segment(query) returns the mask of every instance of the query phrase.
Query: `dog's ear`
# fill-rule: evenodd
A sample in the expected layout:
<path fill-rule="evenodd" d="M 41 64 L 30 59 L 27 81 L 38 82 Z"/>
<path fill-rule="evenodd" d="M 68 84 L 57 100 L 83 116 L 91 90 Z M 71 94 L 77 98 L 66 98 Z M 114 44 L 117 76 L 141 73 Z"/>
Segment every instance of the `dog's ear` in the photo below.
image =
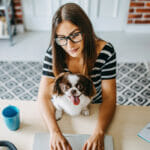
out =
<path fill-rule="evenodd" d="M 87 76 L 83 75 L 80 74 L 80 76 L 84 82 L 83 82 L 86 88 L 85 91 L 85 95 L 89 96 L 91 99 L 94 95 L 95 97 L 96 91 L 96 89 L 94 85 L 92 80 Z"/>
<path fill-rule="evenodd" d="M 96 89 L 91 79 L 87 79 L 89 80 L 89 97 L 94 97 L 96 94 Z"/>
<path fill-rule="evenodd" d="M 92 80 L 90 78 L 86 77 L 87 82 L 86 80 L 87 86 L 86 84 L 87 90 L 89 95 L 87 96 L 92 97 L 96 94 L 96 89 L 94 85 Z"/>
<path fill-rule="evenodd" d="M 61 89 L 60 86 L 60 85 L 65 74 L 66 73 L 60 73 L 56 78 L 54 82 L 52 93 L 53 94 L 59 95 L 63 94 Z"/>

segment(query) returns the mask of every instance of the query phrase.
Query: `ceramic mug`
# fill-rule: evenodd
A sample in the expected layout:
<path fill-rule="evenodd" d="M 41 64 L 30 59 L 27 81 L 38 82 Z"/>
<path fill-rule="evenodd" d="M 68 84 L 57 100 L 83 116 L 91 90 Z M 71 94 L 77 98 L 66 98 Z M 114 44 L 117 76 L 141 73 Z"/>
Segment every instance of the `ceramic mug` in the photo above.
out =
<path fill-rule="evenodd" d="M 20 113 L 19 108 L 15 107 L 17 106 L 10 105 L 6 107 L 2 110 L 2 115 L 5 123 L 8 128 L 8 129 L 12 130 L 16 130 L 19 129 L 20 125 Z"/>

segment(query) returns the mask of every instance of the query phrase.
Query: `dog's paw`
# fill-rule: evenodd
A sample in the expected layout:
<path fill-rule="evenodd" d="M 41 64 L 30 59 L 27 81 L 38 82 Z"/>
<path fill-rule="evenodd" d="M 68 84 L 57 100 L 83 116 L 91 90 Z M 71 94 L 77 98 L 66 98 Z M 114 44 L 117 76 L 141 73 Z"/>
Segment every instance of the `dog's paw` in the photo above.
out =
<path fill-rule="evenodd" d="M 89 116 L 90 112 L 89 113 L 89 109 L 83 109 L 81 112 L 81 114 L 85 116 Z"/>
<path fill-rule="evenodd" d="M 61 119 L 62 117 L 62 111 L 60 110 L 56 110 L 55 115 L 57 121 Z"/>

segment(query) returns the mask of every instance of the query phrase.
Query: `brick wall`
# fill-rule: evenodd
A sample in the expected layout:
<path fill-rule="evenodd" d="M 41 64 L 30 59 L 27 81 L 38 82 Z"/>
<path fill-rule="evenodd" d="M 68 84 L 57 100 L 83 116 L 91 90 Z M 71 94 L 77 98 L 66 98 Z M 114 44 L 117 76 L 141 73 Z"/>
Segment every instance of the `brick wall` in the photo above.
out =
<path fill-rule="evenodd" d="M 130 3 L 130 5 L 128 17 L 128 22 L 126 23 L 131 24 L 150 24 L 150 0 L 131 0 Z"/>
<path fill-rule="evenodd" d="M 130 0 L 130 4 L 128 16 L 128 20 L 127 23 L 130 24 L 150 24 L 150 0 Z M 22 11 L 21 0 L 13 0 L 14 8 L 15 16 L 17 24 L 23 24 L 23 15 Z"/>
<path fill-rule="evenodd" d="M 14 9 L 15 19 L 17 24 L 23 24 L 23 16 L 22 11 L 21 0 L 13 0 Z"/>

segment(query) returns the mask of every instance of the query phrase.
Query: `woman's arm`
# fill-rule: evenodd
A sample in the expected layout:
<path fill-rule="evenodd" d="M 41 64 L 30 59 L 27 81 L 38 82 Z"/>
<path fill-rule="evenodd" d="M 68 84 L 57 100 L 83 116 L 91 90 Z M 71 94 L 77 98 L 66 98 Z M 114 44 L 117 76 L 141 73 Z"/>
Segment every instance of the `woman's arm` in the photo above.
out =
<path fill-rule="evenodd" d="M 93 148 L 93 149 L 102 150 L 104 149 L 104 135 L 112 119 L 115 112 L 116 104 L 116 79 L 111 79 L 107 80 L 102 80 L 102 95 L 103 101 L 99 108 L 99 112 L 98 119 L 95 130 L 94 131 L 92 135 L 88 140 L 85 145 L 84 144 L 83 150 L 89 150 Z"/>
<path fill-rule="evenodd" d="M 39 107 L 42 115 L 46 123 L 49 130 L 51 136 L 50 145 L 51 149 L 55 150 L 56 149 L 61 149 L 63 148 L 65 150 L 67 149 L 67 147 L 71 150 L 71 148 L 69 144 L 63 136 L 59 128 L 55 118 L 55 110 L 54 106 L 51 101 L 51 94 L 54 80 L 51 78 L 44 76 L 42 76 L 39 89 L 38 98 Z"/>
<path fill-rule="evenodd" d="M 112 119 L 115 112 L 116 104 L 116 79 L 112 79 L 110 80 L 102 80 L 102 97 L 103 101 L 101 105 L 100 106 L 99 111 L 99 115 L 97 125 L 95 129 L 95 131 L 100 133 L 104 134 Z"/>
<path fill-rule="evenodd" d="M 51 78 L 47 78 L 49 77 L 42 76 L 39 89 L 38 96 L 38 100 L 41 113 L 47 125 L 50 132 L 52 133 L 53 131 L 60 132 L 59 128 L 55 119 L 55 109 L 50 99 L 51 99 L 51 93 L 53 82 L 54 80 Z"/>

